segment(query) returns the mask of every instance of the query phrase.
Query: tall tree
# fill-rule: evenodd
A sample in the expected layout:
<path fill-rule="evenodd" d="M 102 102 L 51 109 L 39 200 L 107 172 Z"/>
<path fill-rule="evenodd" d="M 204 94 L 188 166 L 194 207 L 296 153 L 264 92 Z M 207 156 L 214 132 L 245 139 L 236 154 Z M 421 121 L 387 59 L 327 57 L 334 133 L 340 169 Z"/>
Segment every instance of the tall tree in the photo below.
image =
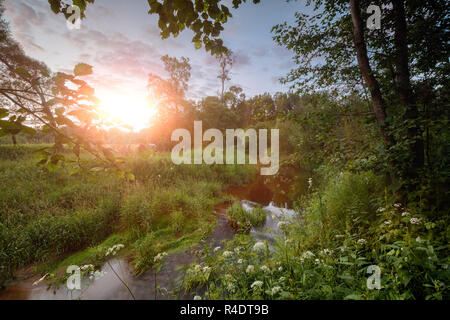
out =
<path fill-rule="evenodd" d="M 225 52 L 218 55 L 217 58 L 220 68 L 220 72 L 217 78 L 221 80 L 221 99 L 223 103 L 224 101 L 225 85 L 225 82 L 231 80 L 230 76 L 232 67 L 234 62 L 233 52 L 230 50 L 225 51 Z"/>
<path fill-rule="evenodd" d="M 291 26 L 285 23 L 274 27 L 275 39 L 278 43 L 294 51 L 298 67 L 290 72 L 284 81 L 299 90 L 319 89 L 332 87 L 341 95 L 355 91 L 364 92 L 364 86 L 368 88 L 376 120 L 380 127 L 391 161 L 391 170 L 413 184 L 412 188 L 417 188 L 417 178 L 424 165 L 424 147 L 419 108 L 415 89 L 424 81 L 433 83 L 435 90 L 449 85 L 442 75 L 443 70 L 448 70 L 449 48 L 444 39 L 448 36 L 449 18 L 443 12 L 446 1 L 442 0 L 422 1 L 375 1 L 381 10 L 381 28 L 373 30 L 365 27 L 369 16 L 366 11 L 372 1 L 357 0 L 343 1 L 314 0 L 315 13 L 311 15 L 296 13 L 296 23 Z M 428 48 L 436 48 L 438 55 Z M 429 29 L 434 30 L 431 36 Z"/>
<path fill-rule="evenodd" d="M 166 55 L 161 58 L 165 69 L 168 73 L 170 77 L 166 80 L 155 74 L 149 74 L 148 87 L 151 90 L 158 100 L 167 107 L 171 106 L 172 109 L 177 113 L 181 112 L 180 108 L 185 97 L 185 94 L 188 88 L 188 84 L 191 74 L 191 67 L 189 63 L 189 58 L 182 57 L 179 59 Z"/>

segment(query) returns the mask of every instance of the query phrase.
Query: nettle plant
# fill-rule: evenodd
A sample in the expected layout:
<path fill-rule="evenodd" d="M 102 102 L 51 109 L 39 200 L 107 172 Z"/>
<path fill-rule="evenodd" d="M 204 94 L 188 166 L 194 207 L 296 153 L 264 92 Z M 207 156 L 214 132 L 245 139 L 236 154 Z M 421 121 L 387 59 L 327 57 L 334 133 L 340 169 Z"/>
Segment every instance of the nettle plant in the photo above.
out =
<path fill-rule="evenodd" d="M 0 59 L 0 68 L 2 72 L 0 79 L 0 100 L 2 104 L 0 111 L 0 136 L 11 135 L 15 141 L 14 136 L 22 132 L 31 135 L 35 135 L 38 128 L 45 133 L 49 133 L 53 136 L 54 142 L 53 146 L 42 148 L 36 152 L 36 156 L 39 160 L 39 165 L 46 170 L 53 170 L 62 165 L 69 167 L 72 175 L 81 171 L 90 172 L 95 172 L 107 170 L 117 172 L 123 177 L 134 180 L 134 176 L 121 167 L 122 160 L 114 156 L 113 151 L 109 148 L 104 147 L 97 129 L 108 124 L 100 118 L 97 110 L 98 100 L 95 96 L 95 90 L 83 78 L 92 74 L 92 66 L 83 63 L 77 64 L 72 73 L 53 73 L 43 64 L 25 56 L 21 48 L 11 38 L 7 37 L 0 44 L 5 50 Z M 88 161 L 80 156 L 83 152 L 96 161 Z M 67 156 L 72 152 L 72 157 Z"/>

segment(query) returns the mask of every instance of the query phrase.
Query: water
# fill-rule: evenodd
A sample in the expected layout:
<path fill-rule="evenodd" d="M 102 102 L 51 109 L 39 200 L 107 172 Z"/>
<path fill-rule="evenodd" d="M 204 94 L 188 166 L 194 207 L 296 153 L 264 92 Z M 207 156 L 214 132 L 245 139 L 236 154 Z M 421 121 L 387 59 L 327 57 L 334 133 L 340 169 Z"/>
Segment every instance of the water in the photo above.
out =
<path fill-rule="evenodd" d="M 266 218 L 266 222 L 263 226 L 257 227 L 252 227 L 250 233 L 255 239 L 260 240 L 266 240 L 270 243 L 274 241 L 277 236 L 283 236 L 283 224 L 287 224 L 292 222 L 292 220 L 296 217 L 297 213 L 294 209 L 288 209 L 286 203 L 285 208 L 282 208 L 274 205 L 274 202 L 270 202 L 269 205 L 263 207 L 263 209 L 267 214 Z M 241 203 L 243 208 L 249 211 L 255 207 L 260 205 L 257 203 L 245 200 L 242 200 Z"/>
<path fill-rule="evenodd" d="M 104 276 L 88 285 L 88 279 L 83 279 L 82 291 L 69 291 L 64 284 L 56 289 L 48 289 L 45 282 L 33 287 L 33 283 L 41 276 L 35 276 L 17 283 L 0 292 L 0 300 L 65 300 L 78 299 L 89 300 L 93 299 L 110 300 L 128 300 L 132 298 L 128 290 L 113 272 L 111 266 L 128 286 L 138 300 L 169 299 L 192 299 L 194 295 L 188 295 L 179 291 L 181 278 L 183 272 L 180 267 L 187 266 L 198 259 L 188 251 L 172 254 L 165 259 L 164 266 L 157 276 L 157 285 L 167 290 L 155 290 L 155 276 L 152 269 L 139 276 L 134 276 L 132 268 L 126 259 L 113 259 L 103 265 L 102 270 L 107 272 Z M 289 223 L 298 214 L 291 209 L 293 196 L 289 191 L 290 184 L 278 181 L 272 181 L 270 188 L 262 176 L 247 187 L 231 188 L 225 192 L 240 199 L 244 209 L 251 210 L 256 206 L 262 206 L 267 214 L 265 226 L 251 229 L 251 235 L 258 240 L 267 240 L 270 244 L 278 236 L 282 235 L 282 223 Z M 233 239 L 234 233 L 225 216 L 227 205 L 218 205 L 215 209 L 217 216 L 217 225 L 213 232 L 206 241 L 214 247 L 221 245 L 223 240 Z"/>

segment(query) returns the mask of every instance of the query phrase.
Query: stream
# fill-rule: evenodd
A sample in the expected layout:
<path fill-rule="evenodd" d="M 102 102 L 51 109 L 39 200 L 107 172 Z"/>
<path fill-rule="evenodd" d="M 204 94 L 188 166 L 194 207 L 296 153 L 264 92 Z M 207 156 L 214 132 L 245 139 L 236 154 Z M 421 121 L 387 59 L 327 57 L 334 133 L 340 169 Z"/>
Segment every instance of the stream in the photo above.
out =
<path fill-rule="evenodd" d="M 90 283 L 86 279 L 82 280 L 82 290 L 69 291 L 64 284 L 58 288 L 49 288 L 44 282 L 34 287 L 33 283 L 40 277 L 35 276 L 26 280 L 19 281 L 0 292 L 0 300 L 70 300 L 74 299 L 93 300 L 128 300 L 132 298 L 128 290 L 113 272 L 115 271 L 128 286 L 137 300 L 154 300 L 179 299 L 188 300 L 192 299 L 193 295 L 187 295 L 177 289 L 181 287 L 180 280 L 183 273 L 182 267 L 190 264 L 198 260 L 189 249 L 182 252 L 171 254 L 165 258 L 163 267 L 157 275 L 157 285 L 166 290 L 155 290 L 155 275 L 151 269 L 139 276 L 134 276 L 128 261 L 121 259 L 113 259 L 103 265 L 102 270 L 106 272 L 102 278 Z M 251 230 L 251 235 L 257 240 L 267 240 L 270 244 L 275 237 L 281 234 L 280 228 L 282 223 L 288 223 L 297 214 L 292 208 L 292 198 L 288 191 L 290 184 L 280 182 L 276 183 L 274 189 L 270 189 L 261 176 L 248 186 L 230 188 L 224 192 L 239 199 L 244 209 L 249 210 L 256 206 L 261 206 L 267 212 L 266 225 Z M 222 241 L 232 239 L 235 233 L 229 224 L 226 215 L 227 205 L 222 204 L 215 207 L 215 213 L 217 217 L 217 224 L 211 235 L 205 241 L 214 247 L 223 246 Z"/>

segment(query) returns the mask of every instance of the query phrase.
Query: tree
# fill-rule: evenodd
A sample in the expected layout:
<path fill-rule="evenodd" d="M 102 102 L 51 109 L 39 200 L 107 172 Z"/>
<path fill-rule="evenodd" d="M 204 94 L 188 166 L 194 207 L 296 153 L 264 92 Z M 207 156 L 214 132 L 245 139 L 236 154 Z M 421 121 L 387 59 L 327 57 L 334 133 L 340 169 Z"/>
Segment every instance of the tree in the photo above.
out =
<path fill-rule="evenodd" d="M 176 37 L 181 32 L 186 29 L 191 29 L 194 33 L 192 41 L 197 49 L 203 47 L 212 54 L 218 54 L 227 51 L 219 34 L 224 30 L 223 26 L 232 16 L 228 7 L 222 3 L 227 1 L 219 0 L 185 0 L 181 1 L 165 0 L 148 0 L 150 8 L 149 14 L 157 14 L 159 17 L 158 25 L 161 31 L 161 35 L 163 39 L 167 38 L 171 35 Z M 63 13 L 67 16 L 68 1 L 60 0 L 49 0 L 50 7 L 54 13 Z M 72 0 L 72 4 L 79 6 L 83 14 L 88 3 L 93 3 L 95 0 Z M 232 0 L 233 8 L 237 8 L 243 3 L 247 2 L 247 0 Z M 260 2 L 260 0 L 252 0 L 255 4 Z"/>
<path fill-rule="evenodd" d="M 191 67 L 189 63 L 189 58 L 182 57 L 179 59 L 166 55 L 161 58 L 163 62 L 165 70 L 169 73 L 169 79 L 165 80 L 159 76 L 154 74 L 149 74 L 148 87 L 162 104 L 169 106 L 177 113 L 181 112 L 180 108 L 184 99 L 188 86 L 188 82 L 191 75 Z"/>
<path fill-rule="evenodd" d="M 39 154 L 41 161 L 38 163 L 48 170 L 52 170 L 62 163 L 72 166 L 72 174 L 82 169 L 91 170 L 93 165 L 84 168 L 80 159 L 81 149 L 90 154 L 98 161 L 94 165 L 96 172 L 100 169 L 117 171 L 122 175 L 132 179 L 132 175 L 120 168 L 120 164 L 114 156 L 111 150 L 103 146 L 97 130 L 104 124 L 98 115 L 96 108 L 98 101 L 94 95 L 95 91 L 88 83 L 80 78 L 92 73 L 92 67 L 83 63 L 76 64 L 72 74 L 58 72 L 53 74 L 43 63 L 26 56 L 19 44 L 11 36 L 7 25 L 2 16 L 4 11 L 0 10 L 0 45 L 1 50 L 0 61 L 0 94 L 2 105 L 0 109 L 0 135 L 10 134 L 15 142 L 14 136 L 21 132 L 33 134 L 38 126 L 45 133 L 52 133 L 55 142 L 52 147 L 43 148 Z M 77 158 L 77 161 L 67 159 L 62 149 L 70 149 Z M 33 123 L 34 129 L 28 124 Z M 0 9 L 2 9 L 2 4 L 0 0 Z"/>
<path fill-rule="evenodd" d="M 222 89 L 221 92 L 221 99 L 224 103 L 225 82 L 231 80 L 230 75 L 231 71 L 234 61 L 234 59 L 232 51 L 228 50 L 227 51 L 218 55 L 217 58 L 220 68 L 220 72 L 217 78 L 221 80 Z"/>
<path fill-rule="evenodd" d="M 394 176 L 399 175 L 403 181 L 409 180 L 411 190 L 417 187 L 419 173 L 424 165 L 424 151 L 423 134 L 416 90 L 425 82 L 430 83 L 436 93 L 443 87 L 448 86 L 448 82 L 443 75 L 444 70 L 448 70 L 449 49 L 447 43 L 449 19 L 442 10 L 446 1 L 435 0 L 431 1 L 375 1 L 381 8 L 382 20 L 381 29 L 373 30 L 366 28 L 367 15 L 366 10 L 373 1 L 352 0 L 348 1 L 333 1 L 319 0 L 314 2 L 315 15 L 308 15 L 297 12 L 295 25 L 289 26 L 285 23 L 274 27 L 275 39 L 278 43 L 295 52 L 295 57 L 298 67 L 289 73 L 284 82 L 293 84 L 293 88 L 304 90 L 329 88 L 331 86 L 341 95 L 357 90 L 361 93 L 367 88 L 370 95 L 374 114 L 388 151 Z"/>
<path fill-rule="evenodd" d="M 300 90 L 332 88 L 339 95 L 355 92 L 362 93 L 368 89 L 371 98 L 374 114 L 386 146 L 394 178 L 398 175 L 411 182 L 411 190 L 418 187 L 418 174 L 424 164 L 424 152 L 423 131 L 420 115 L 417 92 L 421 88 L 431 91 L 439 102 L 448 90 L 449 55 L 448 36 L 450 18 L 443 9 L 447 6 L 447 0 L 413 0 L 375 1 L 382 11 L 381 29 L 369 30 L 364 23 L 368 17 L 366 10 L 373 0 L 317 0 L 306 2 L 314 7 L 314 14 L 296 13 L 295 26 L 289 26 L 285 23 L 274 27 L 275 41 L 295 52 L 295 58 L 298 67 L 290 72 L 284 80 Z M 195 32 L 193 40 L 197 49 L 204 44 L 207 51 L 217 55 L 227 51 L 219 37 L 225 23 L 231 16 L 228 8 L 221 4 L 221 0 L 176 1 L 168 0 L 149 0 L 150 14 L 159 14 L 159 25 L 162 37 L 176 36 L 187 27 Z M 233 7 L 238 8 L 246 0 L 232 0 Z M 422 101 L 428 105 L 435 104 L 429 101 Z M 58 6 L 51 6 L 58 13 Z"/>

